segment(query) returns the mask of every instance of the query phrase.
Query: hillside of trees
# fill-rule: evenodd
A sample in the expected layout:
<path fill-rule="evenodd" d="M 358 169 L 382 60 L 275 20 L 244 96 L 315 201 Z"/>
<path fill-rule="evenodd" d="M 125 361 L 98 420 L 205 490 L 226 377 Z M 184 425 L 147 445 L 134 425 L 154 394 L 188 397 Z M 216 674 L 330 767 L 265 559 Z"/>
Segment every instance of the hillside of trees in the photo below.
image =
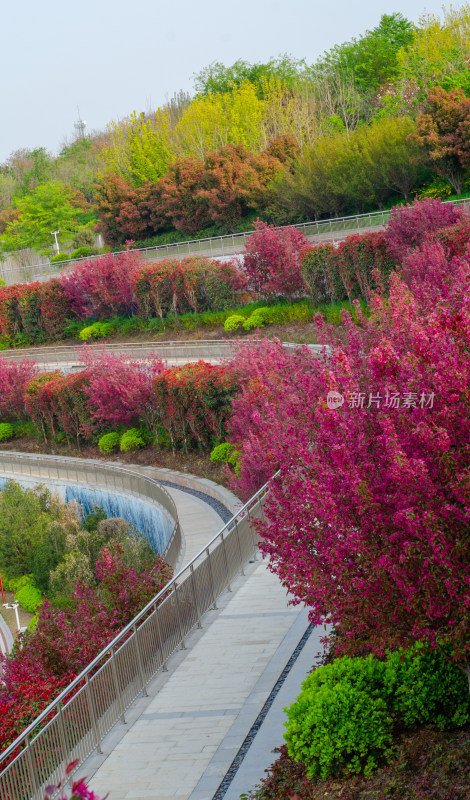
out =
<path fill-rule="evenodd" d="M 378 24 L 358 38 L 333 47 L 312 64 L 284 54 L 265 63 L 213 63 L 194 76 L 194 95 L 180 93 L 153 113 L 132 113 L 125 119 L 109 123 L 106 131 L 65 145 L 57 156 L 41 148 L 13 152 L 0 168 L 0 250 L 9 252 L 28 247 L 44 253 L 52 250 L 51 230 L 59 229 L 61 250 L 94 245 L 94 234 L 101 232 L 108 246 L 117 247 L 129 240 L 157 242 L 250 229 L 257 216 L 273 224 L 287 224 L 313 218 L 374 210 L 419 197 L 450 197 L 470 191 L 470 4 L 443 12 L 440 18 L 425 14 L 416 26 L 398 13 L 383 15 Z"/>

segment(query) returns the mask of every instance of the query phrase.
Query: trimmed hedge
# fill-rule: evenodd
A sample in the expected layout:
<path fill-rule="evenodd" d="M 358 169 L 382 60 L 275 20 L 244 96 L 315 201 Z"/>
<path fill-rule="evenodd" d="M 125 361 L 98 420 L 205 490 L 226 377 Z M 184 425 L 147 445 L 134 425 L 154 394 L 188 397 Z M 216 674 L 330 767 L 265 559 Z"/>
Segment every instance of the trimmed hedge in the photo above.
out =
<path fill-rule="evenodd" d="M 362 773 L 368 775 L 393 756 L 393 731 L 400 727 L 415 728 L 421 725 L 431 725 L 439 729 L 452 728 L 464 725 L 470 720 L 470 699 L 466 675 L 440 652 L 425 648 L 418 643 L 414 648 L 388 653 L 384 662 L 371 655 L 366 658 L 340 658 L 312 672 L 302 684 L 302 690 L 294 703 L 286 709 L 287 717 L 285 739 L 289 755 L 305 765 L 307 776 L 311 778 L 337 776 Z"/>

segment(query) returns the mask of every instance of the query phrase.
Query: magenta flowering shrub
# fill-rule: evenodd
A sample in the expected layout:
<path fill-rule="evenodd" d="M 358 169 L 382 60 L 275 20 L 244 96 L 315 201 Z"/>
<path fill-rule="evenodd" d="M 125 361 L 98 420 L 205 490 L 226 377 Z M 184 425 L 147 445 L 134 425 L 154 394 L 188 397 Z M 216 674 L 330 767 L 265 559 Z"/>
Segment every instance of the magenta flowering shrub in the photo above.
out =
<path fill-rule="evenodd" d="M 59 281 L 63 287 L 68 301 L 73 311 L 80 320 L 92 317 L 104 318 L 121 314 L 128 314 L 136 310 L 136 303 L 133 290 L 133 280 L 140 263 L 139 252 L 127 250 L 116 254 L 109 253 L 99 258 L 86 261 L 75 267 L 73 271 L 60 277 Z"/>
<path fill-rule="evenodd" d="M 384 234 L 389 250 L 397 263 L 401 263 L 404 257 L 412 251 L 422 245 L 427 238 L 434 235 L 439 229 L 454 225 L 464 218 L 463 211 L 451 203 L 444 203 L 439 199 L 425 198 L 404 206 L 398 206 L 392 209 L 392 215 Z"/>
<path fill-rule="evenodd" d="M 124 355 L 107 352 L 105 347 L 98 349 L 92 349 L 85 346 L 81 352 L 81 362 L 85 367 L 86 382 L 84 388 L 84 393 L 89 402 L 92 417 L 104 425 L 130 425 L 134 420 L 144 419 L 151 428 L 156 413 L 153 395 L 153 380 L 165 370 L 166 366 L 160 357 L 154 354 L 147 361 L 127 360 Z"/>
<path fill-rule="evenodd" d="M 0 421 L 24 419 L 27 415 L 24 397 L 26 384 L 37 374 L 37 367 L 35 363 L 27 360 L 24 360 L 18 363 L 0 357 Z"/>
<path fill-rule="evenodd" d="M 466 253 L 460 257 L 449 257 L 448 253 L 440 241 L 424 241 L 420 248 L 412 252 L 404 258 L 400 272 L 402 278 L 411 289 L 415 298 L 419 301 L 421 307 L 431 309 L 438 303 L 449 302 L 455 307 L 465 304 L 468 291 L 470 274 L 470 253 Z"/>
<path fill-rule="evenodd" d="M 249 288 L 264 294 L 277 294 L 289 298 L 305 294 L 305 286 L 302 275 L 302 269 L 301 252 L 309 243 L 305 236 L 293 227 L 277 228 L 258 219 L 254 226 L 255 230 L 248 238 L 246 242 L 243 266 L 248 276 Z"/>
<path fill-rule="evenodd" d="M 330 331 L 319 324 L 319 337 L 334 348 L 330 363 L 304 351 L 290 358 L 274 344 L 264 358 L 265 368 L 250 379 L 259 398 L 253 411 L 240 399 L 231 423 L 234 434 L 246 423 L 252 434 L 246 452 L 240 435 L 241 479 L 249 480 L 255 457 L 281 469 L 266 503 L 267 522 L 260 525 L 263 551 L 269 555 L 271 566 L 298 602 L 305 602 L 315 623 L 331 622 L 341 630 L 349 653 L 366 646 L 375 653 L 419 640 L 446 649 L 470 676 L 470 566 L 468 530 L 470 511 L 470 312 L 468 284 L 458 276 L 447 284 L 446 295 L 431 308 L 422 305 L 398 276 L 392 276 L 390 297 L 372 295 L 370 320 L 360 315 L 356 326 L 346 312 L 346 343 L 335 342 Z M 338 408 L 328 407 L 327 392 L 337 392 L 344 401 Z"/>
<path fill-rule="evenodd" d="M 283 441 L 288 448 L 290 435 L 295 435 L 296 427 L 308 424 L 310 404 L 316 401 L 320 389 L 317 372 L 311 373 L 311 356 L 307 348 L 299 348 L 294 355 L 288 354 L 279 341 L 253 338 L 239 345 L 237 353 L 230 363 L 230 368 L 240 386 L 239 392 L 232 400 L 232 413 L 227 426 L 227 437 L 242 454 L 240 473 L 230 477 L 232 487 L 246 501 L 275 473 L 279 466 L 279 447 Z"/>

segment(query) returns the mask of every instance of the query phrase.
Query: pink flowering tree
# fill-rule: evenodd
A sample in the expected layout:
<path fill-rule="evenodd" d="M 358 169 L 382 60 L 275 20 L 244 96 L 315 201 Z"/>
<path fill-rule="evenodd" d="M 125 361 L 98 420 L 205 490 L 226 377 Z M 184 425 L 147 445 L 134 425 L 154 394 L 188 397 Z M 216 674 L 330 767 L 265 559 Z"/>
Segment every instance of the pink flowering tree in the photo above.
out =
<path fill-rule="evenodd" d="M 305 286 L 302 276 L 302 265 L 300 253 L 309 243 L 305 236 L 293 227 L 277 228 L 258 219 L 255 225 L 255 231 L 248 239 L 245 246 L 244 269 L 248 276 L 250 288 L 262 294 L 276 294 L 291 298 L 306 292 Z"/>
<path fill-rule="evenodd" d="M 385 232 L 385 238 L 390 252 L 397 263 L 401 263 L 404 257 L 417 248 L 421 246 L 426 239 L 434 236 L 439 229 L 454 225 L 464 218 L 463 211 L 451 203 L 444 203 L 439 199 L 425 198 L 403 206 L 396 206 L 392 211 L 392 215 Z"/>
<path fill-rule="evenodd" d="M 367 647 L 375 653 L 419 640 L 444 649 L 470 677 L 470 571 L 469 548 L 470 487 L 470 311 L 467 270 L 462 263 L 462 276 L 448 284 L 446 298 L 425 309 L 398 277 L 392 275 L 390 297 L 372 296 L 370 320 L 360 316 L 356 325 L 345 312 L 346 342 L 341 344 L 319 323 L 319 336 L 334 349 L 330 360 L 318 359 L 306 352 L 291 358 L 273 344 L 265 371 L 258 374 L 258 403 L 253 413 L 260 461 L 268 455 L 270 467 L 280 468 L 266 505 L 267 522 L 260 524 L 264 552 L 270 556 L 270 564 L 297 601 L 306 603 L 314 623 L 332 622 L 341 632 L 345 650 L 352 653 Z M 240 430 L 247 406 L 235 406 L 232 431 Z M 327 405 L 327 392 L 337 392 L 345 401 L 338 409 Z M 253 463 L 253 438 L 246 458 Z M 246 452 L 241 441 L 242 477 Z"/>

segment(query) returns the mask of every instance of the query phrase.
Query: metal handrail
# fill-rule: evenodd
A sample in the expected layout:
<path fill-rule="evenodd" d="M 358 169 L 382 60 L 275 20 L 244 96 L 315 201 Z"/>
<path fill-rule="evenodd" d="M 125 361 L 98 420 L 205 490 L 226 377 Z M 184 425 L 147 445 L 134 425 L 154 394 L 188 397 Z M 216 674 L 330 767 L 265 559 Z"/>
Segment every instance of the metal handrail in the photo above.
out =
<path fill-rule="evenodd" d="M 173 578 L 20 735 L 0 756 L 0 764 L 18 753 L 0 774 L 0 796 L 6 800 L 42 800 L 44 787 L 52 782 L 58 783 L 65 765 L 72 760 L 78 760 L 76 770 L 95 749 L 99 750 L 102 739 L 119 718 L 125 722 L 125 711 L 140 693 L 146 694 L 147 682 L 162 666 L 165 670 L 167 657 L 180 646 L 185 648 L 185 636 L 196 625 L 201 625 L 201 617 L 217 600 L 250 558 L 256 557 L 258 537 L 251 524 L 252 519 L 263 516 L 264 499 L 270 488 L 267 482 L 232 518 L 188 564 L 176 574 Z"/>
<path fill-rule="evenodd" d="M 280 230 L 293 227 L 300 231 L 305 232 L 307 236 L 320 235 L 324 232 L 341 232 L 368 227 L 376 227 L 386 224 L 389 220 L 392 210 L 388 210 L 310 221 L 303 223 L 296 223 L 291 226 L 277 226 Z M 161 252 L 165 255 L 172 252 L 176 255 L 190 254 L 204 250 L 214 251 L 214 255 L 220 255 L 219 251 L 235 247 L 240 243 L 244 244 L 246 240 L 255 231 L 251 230 L 245 232 L 165 244 L 133 249 L 133 252 L 155 254 Z M 22 267 L 3 268 L 4 276 L 8 272 L 19 272 L 37 269 L 44 269 L 49 275 L 52 266 L 53 274 L 60 272 L 83 262 L 101 257 L 97 255 L 54 263 L 54 265 L 35 264 Z M 470 205 L 470 198 L 464 198 L 459 200 L 443 201 L 455 205 Z M 114 255 L 124 252 L 124 250 L 113 251 Z"/>

